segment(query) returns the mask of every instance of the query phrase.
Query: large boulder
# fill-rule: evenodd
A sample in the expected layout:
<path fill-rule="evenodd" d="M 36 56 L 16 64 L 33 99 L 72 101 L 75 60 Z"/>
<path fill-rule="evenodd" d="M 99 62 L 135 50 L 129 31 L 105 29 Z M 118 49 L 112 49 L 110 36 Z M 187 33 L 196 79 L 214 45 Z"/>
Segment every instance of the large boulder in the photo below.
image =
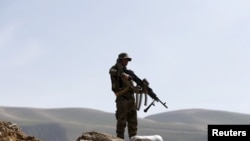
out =
<path fill-rule="evenodd" d="M 97 131 L 93 131 L 91 132 L 87 132 L 83 133 L 80 137 L 78 137 L 76 141 L 124 141 L 123 139 L 116 137 L 106 133 L 96 132 Z"/>

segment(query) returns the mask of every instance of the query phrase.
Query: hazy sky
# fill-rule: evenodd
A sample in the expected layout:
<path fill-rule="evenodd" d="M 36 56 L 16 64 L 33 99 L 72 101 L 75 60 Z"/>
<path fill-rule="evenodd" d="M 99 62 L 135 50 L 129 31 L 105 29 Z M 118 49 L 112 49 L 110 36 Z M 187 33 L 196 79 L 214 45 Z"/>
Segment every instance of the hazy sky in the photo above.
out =
<path fill-rule="evenodd" d="M 157 95 L 163 102 L 167 102 L 169 109 L 165 109 L 159 102 L 146 113 L 143 112 L 143 105 L 138 113 L 140 117 L 158 113 L 191 108 L 199 108 L 229 111 L 250 114 L 250 108 L 249 104 L 250 92 L 250 0 L 139 0 L 128 0 L 124 1 L 110 0 L 21 0 L 0 0 L 0 106 L 13 106 L 47 108 L 57 108 L 74 107 L 91 108 L 108 112 L 115 112 L 115 96 L 111 90 L 111 83 L 108 71 L 115 62 L 120 52 L 126 52 L 134 59 L 128 65 L 139 77 L 146 78 Z M 153 100 L 149 99 L 148 104 Z"/>

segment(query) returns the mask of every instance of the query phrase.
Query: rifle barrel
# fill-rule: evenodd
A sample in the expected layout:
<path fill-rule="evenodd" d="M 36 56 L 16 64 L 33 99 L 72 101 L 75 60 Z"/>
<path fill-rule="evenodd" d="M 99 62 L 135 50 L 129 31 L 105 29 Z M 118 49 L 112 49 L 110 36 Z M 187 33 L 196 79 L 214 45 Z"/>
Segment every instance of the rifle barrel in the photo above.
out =
<path fill-rule="evenodd" d="M 168 108 L 168 105 L 167 107 L 166 102 L 163 103 L 159 98 L 159 102 L 166 108 Z"/>

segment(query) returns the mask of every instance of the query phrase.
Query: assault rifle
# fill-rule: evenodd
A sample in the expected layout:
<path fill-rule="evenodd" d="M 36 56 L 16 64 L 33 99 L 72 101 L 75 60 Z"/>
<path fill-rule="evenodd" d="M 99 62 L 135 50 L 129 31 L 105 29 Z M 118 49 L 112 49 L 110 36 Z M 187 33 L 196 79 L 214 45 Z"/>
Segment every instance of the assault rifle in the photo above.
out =
<path fill-rule="evenodd" d="M 159 102 L 166 108 L 168 108 L 165 101 L 164 104 L 157 96 L 149 86 L 147 84 L 146 89 L 147 93 L 153 100 L 153 102 L 143 111 L 146 112 L 147 112 L 149 108 L 153 105 L 154 105 L 155 100 L 156 101 Z M 136 82 L 138 86 L 142 87 L 142 89 L 145 85 L 144 84 L 144 80 L 141 80 L 134 72 L 130 70 L 124 69 L 123 71 L 127 74 L 131 76 L 134 82 Z"/>

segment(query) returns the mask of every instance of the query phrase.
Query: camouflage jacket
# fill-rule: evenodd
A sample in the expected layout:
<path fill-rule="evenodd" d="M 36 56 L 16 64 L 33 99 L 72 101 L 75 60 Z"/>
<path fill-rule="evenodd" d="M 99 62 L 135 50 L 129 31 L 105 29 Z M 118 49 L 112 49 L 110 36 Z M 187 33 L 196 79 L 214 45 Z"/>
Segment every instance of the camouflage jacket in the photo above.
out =
<path fill-rule="evenodd" d="M 129 86 L 123 81 L 121 77 L 121 76 L 123 72 L 124 74 L 123 69 L 126 69 L 126 67 L 123 67 L 122 69 L 118 67 L 118 65 L 116 64 L 110 68 L 109 72 L 111 80 L 112 90 L 115 94 L 116 93 L 126 88 L 127 87 Z M 132 90 L 131 92 L 133 92 Z"/>

